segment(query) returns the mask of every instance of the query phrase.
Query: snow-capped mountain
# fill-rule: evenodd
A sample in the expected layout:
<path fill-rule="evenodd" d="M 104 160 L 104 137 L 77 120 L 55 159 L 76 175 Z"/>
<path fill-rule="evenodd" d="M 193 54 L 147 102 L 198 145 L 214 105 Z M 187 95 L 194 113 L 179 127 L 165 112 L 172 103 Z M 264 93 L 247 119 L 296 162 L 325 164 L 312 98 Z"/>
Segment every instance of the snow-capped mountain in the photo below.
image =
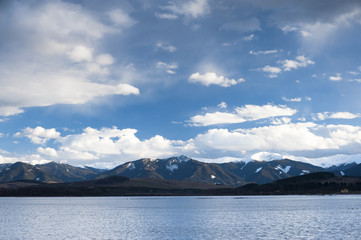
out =
<path fill-rule="evenodd" d="M 32 165 L 24 163 L 16 163 L 11 165 L 7 165 L 0 169 L 0 182 L 19 180 L 24 179 L 51 182 L 63 182 L 80 181 L 104 178 L 112 176 L 122 176 L 130 178 L 146 178 L 170 180 L 188 181 L 235 186 L 253 182 L 259 184 L 269 183 L 281 179 L 317 172 L 331 172 L 339 176 L 361 176 L 361 164 L 357 164 L 353 162 L 327 167 L 317 166 L 304 162 L 287 159 L 284 155 L 263 152 L 252 156 L 250 160 L 244 161 L 221 163 L 211 163 L 201 162 L 186 156 L 173 157 L 164 159 L 145 158 L 134 161 L 128 162 L 108 171 L 102 171 L 98 169 L 74 167 L 66 164 L 51 163 L 40 165 Z"/>
<path fill-rule="evenodd" d="M 173 157 L 165 159 L 152 159 L 146 158 L 126 163 L 99 175 L 98 178 L 107 177 L 114 175 L 120 175 L 132 178 L 153 178 L 160 179 L 181 180 L 194 181 L 207 183 L 233 185 L 246 183 L 243 179 L 235 174 L 225 170 L 220 164 L 200 162 L 185 156 L 181 156 L 179 157 Z"/>
<path fill-rule="evenodd" d="M 114 175 L 119 175 L 131 178 L 150 178 L 195 181 L 216 184 L 235 185 L 240 185 L 251 182 L 255 182 L 260 184 L 265 183 L 272 182 L 279 179 L 306 174 L 314 172 L 325 171 L 325 169 L 301 162 L 294 161 L 286 159 L 281 160 L 263 161 L 235 162 L 216 164 L 218 163 L 206 163 L 182 156 L 180 157 L 174 157 L 166 159 L 152 159 L 146 158 L 126 163 L 99 175 L 98 178 L 107 177 Z"/>

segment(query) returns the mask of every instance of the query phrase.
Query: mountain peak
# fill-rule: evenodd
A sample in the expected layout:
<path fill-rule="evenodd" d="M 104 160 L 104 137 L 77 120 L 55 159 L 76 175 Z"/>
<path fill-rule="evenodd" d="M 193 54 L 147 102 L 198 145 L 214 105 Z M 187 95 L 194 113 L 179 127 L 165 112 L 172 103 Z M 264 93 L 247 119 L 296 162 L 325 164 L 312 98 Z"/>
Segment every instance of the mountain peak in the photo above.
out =
<path fill-rule="evenodd" d="M 280 154 L 276 153 L 262 152 L 258 152 L 260 153 L 253 154 L 251 157 L 252 160 L 254 161 L 258 161 L 262 162 L 263 161 L 267 161 L 280 160 L 285 159 L 283 158 L 285 157 Z"/>
<path fill-rule="evenodd" d="M 184 155 L 180 155 L 180 156 L 171 157 L 166 159 L 163 159 L 167 161 L 172 160 L 172 161 L 176 160 L 178 162 L 186 162 L 192 159 Z"/>
<path fill-rule="evenodd" d="M 182 156 L 176 157 L 179 161 L 188 161 L 192 159 L 184 155 L 180 155 Z"/>

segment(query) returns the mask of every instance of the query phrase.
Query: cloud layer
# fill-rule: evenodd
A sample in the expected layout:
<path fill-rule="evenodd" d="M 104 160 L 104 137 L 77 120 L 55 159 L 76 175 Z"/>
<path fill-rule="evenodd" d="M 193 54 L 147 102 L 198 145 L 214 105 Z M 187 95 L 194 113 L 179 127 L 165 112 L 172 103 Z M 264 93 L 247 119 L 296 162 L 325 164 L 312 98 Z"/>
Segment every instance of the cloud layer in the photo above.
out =
<path fill-rule="evenodd" d="M 0 87 L 2 91 L 0 98 L 0 115 L 7 116 L 23 112 L 23 107 L 46 106 L 57 104 L 82 104 L 93 100 L 98 97 L 116 94 L 123 95 L 138 94 L 140 90 L 121 79 L 115 79 L 111 76 L 112 64 L 116 61 L 110 54 L 99 51 L 97 45 L 100 39 L 109 34 L 119 33 L 119 31 L 134 24 L 133 20 L 125 13 L 119 10 L 115 10 L 109 13 L 109 18 L 115 25 L 107 25 L 90 14 L 79 5 L 57 1 L 31 5 L 13 3 L 13 7 L 8 9 L 6 21 L 2 21 L 0 29 L 0 35 L 4 36 L 1 43 L 8 48 L 0 55 Z"/>

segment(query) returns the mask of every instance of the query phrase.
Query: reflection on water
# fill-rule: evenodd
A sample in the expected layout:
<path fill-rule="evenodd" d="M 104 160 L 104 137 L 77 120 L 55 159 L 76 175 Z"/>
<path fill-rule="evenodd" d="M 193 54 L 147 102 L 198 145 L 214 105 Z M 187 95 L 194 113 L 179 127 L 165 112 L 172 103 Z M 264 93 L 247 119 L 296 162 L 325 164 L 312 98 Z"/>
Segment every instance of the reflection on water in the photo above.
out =
<path fill-rule="evenodd" d="M 223 239 L 358 239 L 361 234 L 359 223 L 361 212 L 361 195 L 344 195 L 342 196 L 273 196 L 251 197 L 91 197 L 37 198 L 0 198 L 0 208 L 1 212 L 0 223 L 2 230 L 1 239 Z"/>

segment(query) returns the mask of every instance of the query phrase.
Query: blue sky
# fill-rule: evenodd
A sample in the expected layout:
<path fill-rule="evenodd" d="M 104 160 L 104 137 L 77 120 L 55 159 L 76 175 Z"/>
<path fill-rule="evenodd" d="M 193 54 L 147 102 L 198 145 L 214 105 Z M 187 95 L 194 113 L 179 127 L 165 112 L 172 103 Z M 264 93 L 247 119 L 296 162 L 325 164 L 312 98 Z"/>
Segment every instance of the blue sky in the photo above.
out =
<path fill-rule="evenodd" d="M 361 103 L 360 99 L 361 81 L 360 40 L 361 36 L 361 1 L 308 1 L 284 0 L 234 1 L 193 0 L 182 1 L 0 1 L 0 162 L 26 161 L 33 163 L 44 163 L 48 161 L 66 162 L 71 164 L 110 167 L 143 157 L 160 158 L 183 154 L 203 161 L 216 162 L 253 159 L 270 156 L 286 156 L 299 160 L 328 165 L 351 159 L 361 159 Z"/>

